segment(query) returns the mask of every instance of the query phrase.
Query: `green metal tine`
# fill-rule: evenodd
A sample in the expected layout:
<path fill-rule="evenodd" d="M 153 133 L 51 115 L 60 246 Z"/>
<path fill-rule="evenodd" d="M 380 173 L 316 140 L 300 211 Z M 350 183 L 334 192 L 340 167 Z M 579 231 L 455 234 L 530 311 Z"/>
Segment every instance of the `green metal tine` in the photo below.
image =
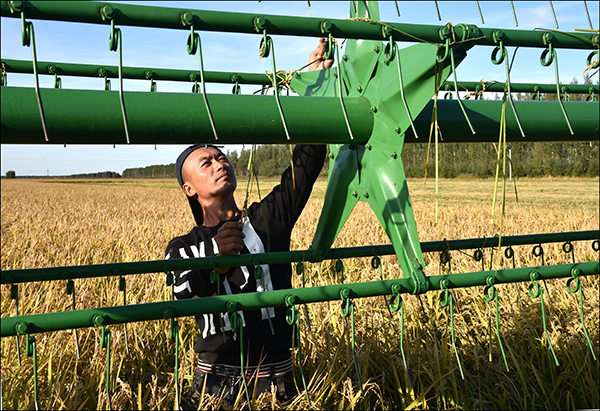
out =
<path fill-rule="evenodd" d="M 503 38 L 504 34 L 501 30 L 495 30 L 493 33 L 494 40 L 497 45 L 493 51 L 491 56 L 492 62 L 496 65 L 500 65 L 504 60 L 506 67 L 506 76 L 505 91 L 508 95 L 508 99 L 510 103 L 522 136 L 525 137 L 525 134 L 515 107 L 512 97 L 510 79 L 510 73 L 514 59 L 516 56 L 516 50 L 510 65 L 508 63 L 508 53 L 503 43 L 502 36 Z M 500 51 L 501 55 L 499 59 L 496 58 L 497 52 Z"/>
<path fill-rule="evenodd" d="M 209 119 L 215 140 L 218 140 L 218 137 L 213 117 L 208 100 L 205 86 L 203 62 L 201 44 L 200 36 L 194 31 L 193 18 L 193 14 L 188 12 L 189 13 L 183 13 L 182 21 L 190 25 L 190 34 L 187 41 L 187 51 L 189 55 L 194 55 L 198 50 L 200 73 L 200 79 L 202 90 L 202 94 Z M 185 20 L 191 16 L 191 20 Z M 197 86 L 195 91 L 197 93 Z"/>
<path fill-rule="evenodd" d="M 248 408 L 252 411 L 252 406 L 251 402 L 244 369 L 244 360 L 243 327 L 243 323 L 240 315 L 237 311 L 237 304 L 232 301 L 229 302 L 233 304 L 228 304 L 228 311 L 230 314 L 231 328 L 236 334 L 239 333 L 240 355 L 240 363 L 242 380 L 248 403 Z"/>
<path fill-rule="evenodd" d="M 579 294 L 580 309 L 582 326 L 586 339 L 594 360 L 597 359 L 595 354 L 593 348 L 587 329 L 585 325 L 584 317 L 583 300 L 583 292 L 580 281 L 579 276 L 581 274 L 581 270 L 575 266 L 571 271 L 572 278 L 569 279 L 566 284 L 569 293 L 573 293 L 578 292 Z M 575 281 L 575 289 L 570 285 Z"/>
<path fill-rule="evenodd" d="M 120 276 L 119 279 L 119 291 L 123 291 L 123 305 L 125 306 L 127 305 L 127 301 L 126 296 L 127 295 L 126 288 L 126 281 L 124 277 Z M 125 342 L 126 352 L 128 354 L 130 353 L 129 348 L 128 341 L 127 328 L 126 324 L 123 324 Z"/>
<path fill-rule="evenodd" d="M 557 53 L 553 46 L 553 41 L 554 37 L 552 33 L 546 32 L 543 36 L 544 43 L 548 46 L 543 51 L 540 58 L 541 65 L 545 67 L 551 65 L 554 61 L 556 82 L 557 98 L 566 121 L 571 135 L 574 135 L 574 133 L 568 116 L 565 109 L 561 98 L 560 97 L 561 93 L 560 88 Z"/>
<path fill-rule="evenodd" d="M 382 264 L 380 259 L 376 254 L 371 260 L 371 266 L 374 270 L 379 268 L 380 277 L 381 281 L 384 281 L 382 266 Z M 391 319 L 392 317 L 393 319 L 392 311 L 390 310 L 390 306 L 386 295 L 383 295 L 384 299 Z"/>
<path fill-rule="evenodd" d="M 179 381 L 178 377 L 179 371 L 179 358 L 178 354 L 179 350 L 179 325 L 174 316 L 174 311 L 170 308 L 166 308 L 163 312 L 163 316 L 166 320 L 170 320 L 169 340 L 175 340 L 175 362 L 174 369 L 175 391 L 175 409 L 180 409 L 179 405 L 180 401 L 179 386 Z"/>
<path fill-rule="evenodd" d="M 15 299 L 16 317 L 20 316 L 19 315 L 19 289 L 18 284 L 11 284 L 11 299 Z M 18 333 L 15 337 L 16 341 L 16 346 L 18 362 L 18 365 L 21 366 L 21 361 L 20 348 L 19 337 Z"/>
<path fill-rule="evenodd" d="M 340 292 L 340 296 L 342 300 L 341 311 L 342 315 L 344 318 L 347 326 L 347 317 L 350 316 L 351 326 L 351 351 L 357 377 L 361 393 L 364 397 L 364 391 L 359 367 L 355 352 L 355 334 L 354 311 L 354 306 L 353 302 L 349 297 L 350 289 L 344 287 Z"/>
<path fill-rule="evenodd" d="M 9 6 L 14 13 L 20 11 L 22 24 L 22 45 L 24 46 L 31 47 L 32 55 L 34 78 L 36 96 L 37 100 L 42 124 L 45 140 L 45 141 L 49 141 L 47 125 L 43 106 L 40 93 L 39 78 L 37 68 L 37 59 L 33 23 L 25 20 L 25 4 L 24 2 L 17 6 L 14 2 L 8 2 Z"/>
<path fill-rule="evenodd" d="M 150 70 L 146 70 L 148 71 L 145 71 L 145 75 L 146 79 L 150 80 L 150 92 L 156 92 L 157 88 L 157 85 L 153 78 L 154 77 L 154 73 Z"/>
<path fill-rule="evenodd" d="M 412 384 L 408 370 L 407 363 L 405 355 L 403 346 L 404 336 L 404 302 L 401 296 L 400 291 L 400 287 L 397 285 L 392 285 L 392 296 L 388 305 L 388 309 L 394 312 L 400 310 L 401 314 L 400 333 L 400 346 L 405 372 L 409 386 L 412 390 Z"/>
<path fill-rule="evenodd" d="M 35 409 L 38 410 L 40 409 L 39 404 L 39 390 L 38 386 L 37 363 L 37 356 L 36 341 L 35 337 L 29 334 L 26 334 L 26 357 L 33 357 L 33 371 L 34 393 L 34 399 Z"/>
<path fill-rule="evenodd" d="M 273 73 L 272 82 L 274 89 L 274 94 L 280 115 L 286 136 L 286 137 L 289 142 L 290 138 L 288 127 L 283 111 L 280 100 L 279 95 L 279 81 L 277 76 L 274 47 L 273 42 L 270 36 L 267 36 L 266 28 L 263 28 L 263 37 L 260 44 L 260 50 L 259 54 L 261 58 L 267 58 L 271 54 L 272 65 Z"/>
<path fill-rule="evenodd" d="M 54 74 L 54 88 L 57 89 L 61 89 L 62 85 L 61 77 L 60 79 L 58 76 L 58 70 L 56 66 L 52 64 L 47 67 L 48 73 L 50 74 Z"/>
<path fill-rule="evenodd" d="M 336 261 L 335 265 L 335 269 L 336 273 L 340 273 L 341 275 L 341 283 L 344 284 L 344 265 L 342 260 L 338 258 Z"/>
<path fill-rule="evenodd" d="M 441 21 L 442 20 L 440 12 L 439 7 L 437 0 L 434 1 L 435 4 L 438 17 L 439 21 Z"/>
<path fill-rule="evenodd" d="M 354 138 L 351 127 L 349 121 L 345 105 L 343 97 L 342 88 L 342 80 L 340 71 L 339 52 L 339 48 L 337 44 L 335 46 L 336 66 L 336 70 L 338 86 L 338 92 L 340 99 L 342 109 L 348 130 L 351 140 L 354 140 Z"/>
<path fill-rule="evenodd" d="M 394 53 L 396 58 L 399 76 L 399 81 L 400 87 L 401 97 L 409 119 L 411 127 L 416 138 L 419 138 L 416 129 L 414 125 L 413 119 L 405 97 L 402 76 L 399 50 L 397 44 L 393 40 L 390 34 L 390 43 L 393 44 Z M 394 59 L 393 55 L 390 59 Z"/>
<path fill-rule="evenodd" d="M 458 88 L 456 76 L 456 69 L 454 59 L 454 53 L 452 48 L 448 44 L 449 52 L 450 55 L 453 75 L 453 80 L 458 103 L 468 124 L 472 134 L 477 134 L 476 133 L 466 112 L 461 99 L 458 92 Z"/>
<path fill-rule="evenodd" d="M 583 1 L 586 13 L 590 27 L 591 30 L 593 30 L 593 27 L 589 12 L 587 5 L 587 3 L 585 0 Z"/>
<path fill-rule="evenodd" d="M 303 386 L 308 405 L 310 408 L 311 404 L 302 364 L 301 338 L 299 321 L 299 317 L 298 310 L 294 304 L 297 298 L 293 295 L 288 295 L 286 298 L 286 305 L 288 305 L 288 309 L 286 315 L 286 321 L 288 324 L 293 326 L 292 337 L 292 347 L 295 347 L 294 340 L 296 338 L 298 351 L 297 352 L 297 359 L 300 370 Z"/>
<path fill-rule="evenodd" d="M 532 254 L 536 257 L 541 257 L 541 265 L 545 267 L 545 254 L 542 246 L 541 243 L 535 246 L 534 246 L 532 250 Z M 550 303 L 552 303 L 552 299 L 545 279 L 543 279 L 543 283 L 547 293 L 548 293 L 548 298 Z"/>
<path fill-rule="evenodd" d="M 482 24 L 485 24 L 484 18 L 480 7 L 479 1 L 476 1 L 477 8 L 481 19 Z"/>
<path fill-rule="evenodd" d="M 543 329 L 556 364 L 556 366 L 559 366 L 559 363 L 553 348 L 549 335 L 547 331 L 545 315 L 544 300 L 543 295 L 543 291 L 539 284 L 538 280 L 540 276 L 539 272 L 535 271 L 531 271 L 530 276 L 531 282 L 528 287 L 528 291 L 530 296 L 534 298 L 540 297 L 543 326 Z"/>
<path fill-rule="evenodd" d="M 496 333 L 496 334 L 506 368 L 506 372 L 510 372 L 508 365 L 499 330 L 500 330 L 499 314 L 498 309 L 498 294 L 495 285 L 496 279 L 493 275 L 486 278 L 487 285 L 484 289 L 484 297 L 488 303 L 488 308 L 493 299 L 495 306 Z M 491 344 L 490 346 L 490 362 L 491 360 Z"/>
<path fill-rule="evenodd" d="M 302 288 L 306 288 L 305 277 L 305 266 L 304 261 L 301 261 L 297 263 L 296 268 L 296 274 L 298 275 L 302 275 Z M 310 332 L 312 333 L 312 330 L 310 318 L 308 310 L 308 306 L 305 302 L 303 305 L 307 324 Z M 303 254 L 302 252 L 303 256 L 304 258 L 304 252 Z"/>
<path fill-rule="evenodd" d="M 550 0 L 549 2 L 556 27 L 557 31 L 559 28 L 559 26 L 555 12 L 552 1 Z"/>
<path fill-rule="evenodd" d="M 107 77 L 107 72 L 106 68 L 102 67 L 100 67 L 97 71 L 99 76 L 104 78 L 105 91 L 110 91 L 111 89 L 111 83 L 109 79 Z"/>
<path fill-rule="evenodd" d="M 447 278 L 443 278 L 440 282 L 440 286 L 442 290 L 440 297 L 440 305 L 443 307 L 449 306 L 450 315 L 451 333 L 451 339 L 454 350 L 456 356 L 459 369 L 463 380 L 465 379 L 457 349 L 455 343 L 455 338 L 454 323 L 453 316 L 454 318 L 453 307 L 453 295 L 448 287 L 449 285 L 449 281 Z"/>
<path fill-rule="evenodd" d="M 512 261 L 512 268 L 515 269 L 516 267 L 514 252 L 513 248 L 509 245 L 505 248 L 504 254 L 505 258 L 513 260 Z M 517 283 L 514 283 L 515 291 L 520 306 L 522 307 L 523 305 L 520 296 L 519 287 L 518 289 Z"/>
<path fill-rule="evenodd" d="M 102 325 L 100 344 L 101 348 L 107 350 L 106 353 L 107 358 L 106 367 L 106 385 L 107 401 L 109 410 L 112 410 L 111 399 L 110 369 L 111 357 L 111 335 L 110 330 L 107 329 L 105 325 L 100 323 L 105 322 L 104 318 L 98 318 L 102 316 L 98 316 L 96 323 Z"/>
<path fill-rule="evenodd" d="M 563 244 L 562 248 L 564 253 L 570 253 L 572 258 L 573 263 L 575 263 L 574 248 L 572 242 L 569 240 Z"/>
<path fill-rule="evenodd" d="M 72 306 L 74 311 L 76 311 L 76 298 L 74 282 L 71 278 L 67 280 L 66 290 L 66 294 L 68 295 L 72 295 Z M 81 357 L 80 353 L 80 349 L 78 339 L 77 329 L 74 329 L 75 342 L 77 355 L 77 357 L 78 361 Z"/>
<path fill-rule="evenodd" d="M 105 5 L 101 7 L 100 12 L 103 20 L 110 20 L 111 30 L 109 40 L 109 47 L 110 51 L 117 51 L 119 58 L 118 74 L 119 76 L 119 95 L 126 139 L 127 144 L 130 144 L 130 137 L 125 105 L 124 98 L 123 82 L 122 63 L 122 44 L 121 31 L 119 28 L 115 28 L 115 13 L 113 8 L 109 5 Z"/>
<path fill-rule="evenodd" d="M 512 0 L 510 1 L 514 18 L 516 27 L 518 27 L 518 22 L 516 13 L 514 5 L 514 3 Z"/>

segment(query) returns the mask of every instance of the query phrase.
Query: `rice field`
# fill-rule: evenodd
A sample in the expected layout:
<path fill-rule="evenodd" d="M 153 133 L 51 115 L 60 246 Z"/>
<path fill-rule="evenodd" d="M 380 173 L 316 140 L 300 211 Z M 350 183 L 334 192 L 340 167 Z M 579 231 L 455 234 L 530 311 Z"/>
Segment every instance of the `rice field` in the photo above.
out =
<path fill-rule="evenodd" d="M 439 292 L 404 297 L 404 327 L 398 312 L 391 317 L 382 297 L 355 300 L 355 350 L 364 392 L 360 388 L 351 352 L 350 325 L 340 314 L 340 302 L 309 304 L 310 329 L 301 308 L 301 359 L 308 386 L 310 405 L 304 395 L 296 357 L 296 371 L 300 394 L 288 404 L 279 403 L 268 393 L 252 399 L 252 409 L 576 409 L 600 407 L 599 367 L 583 334 L 577 296 L 566 291 L 565 279 L 546 282 L 551 300 L 545 304 L 546 327 L 560 366 L 556 366 L 544 334 L 540 301 L 529 296 L 525 285 L 499 285 L 500 332 L 507 360 L 507 370 L 496 338 L 494 310 L 483 297 L 483 288 L 456 289 L 453 321 L 463 380 L 452 344 L 449 312 L 439 304 Z M 194 223 L 186 201 L 175 180 L 4 180 L 1 185 L 1 270 L 163 259 L 165 246 L 171 238 L 188 232 Z M 125 350 L 123 326 L 112 326 L 111 374 L 112 409 L 175 409 L 174 349 L 167 320 L 128 324 L 129 355 Z M 74 330 L 36 334 L 37 344 L 40 409 L 107 409 L 106 380 L 106 351 L 100 347 L 100 329 L 90 328 L 76 332 L 82 357 L 77 360 Z M 517 181 L 518 204 L 512 184 L 508 186 L 502 236 L 511 235 L 599 229 L 599 179 L 539 179 Z M 420 241 L 495 236 L 499 223 L 491 224 L 493 180 L 440 180 L 438 222 L 435 218 L 435 180 L 408 180 Z M 25 357 L 24 337 L 20 339 L 21 362 L 19 366 L 15 337 L 1 339 L 2 409 L 34 409 L 32 359 Z M 72 310 L 72 296 L 66 294 L 66 281 L 20 284 L 19 314 L 30 314 Z M 359 203 L 335 242 L 334 247 L 390 243 L 367 203 Z M 75 298 L 77 309 L 122 305 L 123 293 L 119 291 L 118 278 L 75 280 Z M 127 276 L 127 302 L 131 304 L 169 300 L 171 296 L 163 273 Z M 319 180 L 292 236 L 292 250 L 309 248 L 323 202 L 326 180 Z M 180 319 L 180 392 L 187 392 L 196 360 L 193 348 L 198 333 L 193 318 Z M 599 277 L 583 278 L 585 321 L 595 355 L 599 359 Z M 306 265 L 306 287 L 340 283 L 332 261 Z M 372 270 L 369 259 L 345 259 L 345 283 L 379 280 L 379 270 Z M 481 271 L 481 264 L 462 252 L 452 252 L 452 273 Z M 546 265 L 572 262 L 559 243 L 544 245 Z M 15 316 L 15 300 L 11 300 L 10 285 L 1 285 L 1 317 Z M 597 261 L 599 257 L 588 242 L 575 242 L 575 261 Z M 541 264 L 526 246 L 515 247 L 517 268 Z M 403 276 L 395 257 L 382 257 L 383 275 L 387 280 Z M 436 275 L 449 269 L 439 265 L 439 254 L 425 254 L 425 274 Z M 486 249 L 485 267 L 508 267 L 512 264 Z M 260 190 L 263 195 L 278 181 L 262 180 Z M 245 182 L 235 195 L 239 206 L 243 205 Z M 207 399 L 202 408 L 219 407 L 218 399 Z M 303 287 L 301 277 L 295 276 L 295 287 Z M 241 395 L 239 406 L 248 408 Z M 254 188 L 250 199 L 258 199 Z"/>

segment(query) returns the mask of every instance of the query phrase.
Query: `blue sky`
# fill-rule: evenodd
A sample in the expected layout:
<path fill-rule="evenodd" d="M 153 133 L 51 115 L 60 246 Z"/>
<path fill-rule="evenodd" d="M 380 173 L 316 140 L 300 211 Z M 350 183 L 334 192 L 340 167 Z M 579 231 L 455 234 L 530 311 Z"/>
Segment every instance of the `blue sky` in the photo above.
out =
<path fill-rule="evenodd" d="M 34 145 L 1 145 L 1 175 L 12 169 L 19 175 L 66 175 L 110 170 L 121 173 L 125 168 L 172 163 L 185 146 L 173 145 L 144 146 L 123 144 L 118 146 Z M 32 20 L 34 24 L 37 55 L 39 61 L 118 65 L 118 54 L 108 50 L 109 27 L 97 25 Z M 381 21 L 434 25 L 466 23 L 488 28 L 515 29 L 515 23 L 510 1 L 479 1 L 485 22 L 483 25 L 475 1 L 452 2 L 438 1 L 442 20 L 439 21 L 434 1 L 418 2 L 399 1 L 400 18 L 393 2 L 379 2 Z M 123 65 L 128 66 L 185 69 L 197 69 L 198 57 L 187 55 L 186 46 L 188 31 L 122 27 Z M 310 1 L 288 2 L 254 1 L 232 2 L 213 1 L 209 2 L 153 1 L 121 2 L 188 9 L 287 15 L 321 18 L 349 18 L 350 2 L 330 2 Z M 259 35 L 201 32 L 205 70 L 217 71 L 262 73 L 270 68 L 270 59 L 258 59 Z M 494 66 L 490 59 L 492 47 L 476 45 L 457 69 L 458 81 L 505 80 L 505 66 Z M 317 44 L 317 39 L 287 36 L 273 36 L 278 69 L 294 70 L 308 62 L 308 56 Z M 542 67 L 539 61 L 541 49 L 519 48 L 511 74 L 511 81 L 529 83 L 555 83 L 554 67 Z M 549 1 L 524 2 L 514 1 L 520 30 L 537 28 L 556 29 Z M 31 60 L 31 48 L 21 46 L 21 19 L 1 18 L 1 58 Z M 572 31 L 576 28 L 590 29 L 583 1 L 552 1 L 561 31 Z M 561 50 L 558 55 L 561 82 L 569 82 L 575 77 L 581 82 L 588 51 Z M 97 78 L 62 77 L 62 88 L 103 90 L 103 79 Z M 8 86 L 34 87 L 33 75 L 8 73 Z M 190 92 L 190 83 L 158 82 L 158 92 Z M 124 80 L 124 91 L 149 91 L 149 81 Z M 591 1 L 587 3 L 594 29 L 598 29 L 598 1 Z M 207 84 L 207 93 L 231 93 L 231 85 Z M 54 76 L 43 75 L 39 78 L 41 87 L 53 88 Z M 252 93 L 257 87 L 244 84 L 242 94 Z M 118 82 L 113 79 L 112 90 L 118 89 Z M 228 146 L 228 150 L 239 150 L 242 146 Z M 410 43 L 401 43 L 399 47 L 407 47 Z M 509 57 L 515 48 L 509 47 Z"/>

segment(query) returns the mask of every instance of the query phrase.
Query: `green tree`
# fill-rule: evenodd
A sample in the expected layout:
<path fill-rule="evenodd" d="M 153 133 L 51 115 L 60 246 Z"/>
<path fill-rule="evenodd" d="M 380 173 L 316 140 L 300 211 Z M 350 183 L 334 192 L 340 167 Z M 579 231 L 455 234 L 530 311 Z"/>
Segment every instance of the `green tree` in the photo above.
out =
<path fill-rule="evenodd" d="M 6 172 L 6 178 L 8 179 L 12 179 L 16 178 L 16 172 L 12 170 L 10 170 Z"/>

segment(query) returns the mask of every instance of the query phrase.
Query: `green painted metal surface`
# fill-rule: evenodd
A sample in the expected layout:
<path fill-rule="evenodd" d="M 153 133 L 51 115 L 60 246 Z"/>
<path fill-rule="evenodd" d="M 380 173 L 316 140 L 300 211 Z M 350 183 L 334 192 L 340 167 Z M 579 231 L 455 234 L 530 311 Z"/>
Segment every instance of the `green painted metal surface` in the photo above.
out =
<path fill-rule="evenodd" d="M 106 77 L 111 79 L 118 78 L 118 67 L 109 65 L 61 63 L 45 61 L 37 61 L 37 69 L 39 74 L 55 75 L 50 72 L 52 66 L 59 76 L 92 77 L 101 77 L 100 70 L 105 70 Z M 171 81 L 194 82 L 194 76 L 199 79 L 200 71 L 155 68 L 147 67 L 130 67 L 124 66 L 122 70 L 123 78 L 130 79 L 149 80 L 149 74 L 154 81 Z M 266 74 L 260 73 L 226 72 L 204 71 L 205 81 L 209 83 L 217 83 L 271 85 L 271 81 Z M 483 90 L 495 92 L 504 92 L 505 83 L 492 81 L 483 83 L 479 81 L 458 81 L 459 91 L 468 91 Z M 511 90 L 515 93 L 519 92 L 534 93 L 538 91 L 542 93 L 551 93 L 556 94 L 556 84 L 528 83 L 517 83 L 511 82 Z M 32 62 L 25 60 L 4 59 L 2 60 L 9 78 L 11 73 L 24 73 L 33 74 Z M 560 87 L 562 92 L 586 94 L 594 93 L 598 94 L 600 89 L 597 84 L 564 84 Z M 441 85 L 440 90 L 454 90 L 454 83 L 446 81 Z"/>
<path fill-rule="evenodd" d="M 479 81 L 459 81 L 458 84 L 459 91 L 482 91 L 503 92 L 506 86 L 504 82 L 491 81 L 483 83 Z M 556 84 L 530 83 L 517 83 L 511 82 L 510 86 L 512 93 L 537 93 L 535 92 L 556 94 Z M 560 87 L 562 93 L 585 94 L 589 94 L 593 93 L 598 94 L 600 87 L 598 84 L 562 84 Z M 454 86 L 452 82 L 445 81 L 439 89 L 454 91 Z"/>
<path fill-rule="evenodd" d="M 25 6 L 25 14 L 28 19 L 37 19 L 102 24 L 111 23 L 102 19 L 100 9 L 107 4 L 112 7 L 117 25 L 177 29 L 189 29 L 183 22 L 183 13 L 190 13 L 187 20 L 192 21 L 196 30 L 247 33 L 256 33 L 254 19 L 260 15 L 245 13 L 217 12 L 212 11 L 144 6 L 102 2 L 40 1 L 26 1 Z M 262 14 L 268 34 L 278 34 L 319 37 L 323 36 L 322 21 L 329 21 L 331 25 L 331 33 L 337 38 L 381 40 L 383 37 L 381 24 L 349 20 L 283 16 Z M 396 40 L 414 42 L 416 37 L 430 43 L 444 43 L 439 34 L 443 26 L 393 23 L 385 22 L 385 24 L 398 30 Z M 567 48 L 594 49 L 598 47 L 598 35 L 593 33 L 565 33 L 553 32 L 553 48 Z M 546 31 L 515 30 L 502 30 L 504 45 L 546 48 L 543 38 Z M 476 30 L 476 37 L 482 37 L 472 43 L 487 45 L 496 45 L 492 34 L 498 29 L 469 26 Z M 19 13 L 12 13 L 6 2 L 1 2 L 1 16 L 20 18 Z M 457 24 L 454 31 L 459 39 L 463 37 L 463 28 Z M 373 20 L 379 20 L 374 13 L 367 17 Z M 360 7 L 364 2 L 356 2 Z M 400 33 L 407 33 L 411 36 Z"/>
<path fill-rule="evenodd" d="M 316 99 L 296 97 L 280 97 L 282 108 L 285 113 L 291 140 L 287 140 L 277 105 L 273 96 L 213 94 L 207 96 L 209 101 L 220 143 L 230 144 L 257 143 L 271 144 L 344 142 L 348 141 L 347 135 L 337 132 L 346 128 L 344 116 L 339 110 L 339 100 L 334 98 Z M 94 91 L 55 89 L 41 89 L 50 144 L 125 144 L 126 140 L 118 91 Z M 214 142 L 214 137 L 202 95 L 194 93 L 171 93 L 125 92 L 124 99 L 127 110 L 131 144 L 186 144 Z M 25 144 L 44 143 L 44 138 L 35 90 L 27 88 L 1 87 L 1 132 L 0 137 L 2 144 Z M 347 100 L 347 112 L 358 142 L 366 142 L 371 135 L 373 120 L 370 104 L 365 98 L 358 97 Z"/>
<path fill-rule="evenodd" d="M 405 278 L 413 279 L 414 285 L 413 293 L 425 292 L 427 285 L 423 271 L 424 264 L 401 159 L 404 132 L 410 124 L 408 111 L 419 114 L 435 92 L 436 59 L 437 47 L 429 44 L 419 44 L 402 50 L 393 58 L 394 48 L 391 36 L 387 48 L 381 41 L 365 40 L 348 40 L 345 55 L 338 67 L 305 74 L 292 80 L 291 87 L 298 94 L 308 96 L 338 96 L 341 103 L 350 97 L 363 96 L 369 99 L 375 120 L 371 137 L 367 146 L 352 144 L 340 146 L 330 146 L 332 161 L 329 168 L 328 184 L 322 211 L 311 248 L 317 258 L 322 258 L 328 251 L 359 199 L 368 202 L 393 244 Z M 351 17 L 380 20 L 377 2 L 357 2 L 356 9 L 350 8 Z M 449 67 L 447 63 L 439 68 L 444 79 L 449 75 Z M 400 89 L 405 88 L 408 109 L 403 106 Z M 470 47 L 461 45 L 455 48 L 457 52 Z M 411 61 L 401 69 L 401 61 Z M 466 55 L 460 52 L 459 61 Z"/>
<path fill-rule="evenodd" d="M 34 90 L 29 88 L 1 87 L 0 92 L 1 143 L 6 144 L 126 144 L 117 91 L 102 91 L 41 89 L 51 141 L 45 142 Z M 213 142 L 214 138 L 201 95 L 197 94 L 167 93 L 125 92 L 124 97 L 130 124 L 131 144 L 188 144 Z M 371 136 L 376 116 L 370 110 L 371 105 L 367 98 L 345 97 L 345 102 L 355 139 L 350 139 L 338 98 L 302 98 L 280 96 L 292 139 L 290 143 L 319 143 L 366 144 Z M 599 102 L 563 102 L 572 124 L 575 134 L 570 136 L 558 102 L 515 101 L 515 106 L 527 135 L 522 138 L 512 111 L 507 114 L 507 142 L 597 141 L 599 133 Z M 223 95 L 208 95 L 221 143 L 288 144 L 273 96 Z M 472 135 L 456 100 L 438 100 L 438 120 L 445 139 L 439 143 L 497 142 L 501 115 L 501 101 L 464 101 L 467 112 L 478 134 Z M 404 143 L 427 143 L 433 103 L 429 102 L 420 113 L 412 112 L 419 140 L 407 123 Z M 400 155 L 397 146 L 388 147 L 389 154 L 394 151 Z M 405 110 L 399 101 L 396 106 L 402 115 Z M 401 140 L 395 132 L 391 139 Z"/>
<path fill-rule="evenodd" d="M 515 101 L 514 105 L 519 117 L 525 133 L 525 138 L 521 135 L 518 124 L 512 110 L 507 109 L 506 126 L 506 142 L 549 142 L 572 141 L 598 141 L 600 134 L 600 104 L 596 102 L 562 102 L 568 114 L 574 134 L 570 135 L 568 126 L 563 115 L 561 107 L 558 101 Z M 444 140 L 437 143 L 483 143 L 498 142 L 502 107 L 502 101 L 473 101 L 469 100 L 463 101 L 467 114 L 477 133 L 472 134 L 456 100 L 438 100 L 438 122 L 442 132 Z M 431 123 L 431 113 L 434 103 L 430 101 L 414 122 L 420 138 L 416 138 L 411 128 L 406 131 L 405 138 L 405 143 L 427 143 L 428 134 Z"/>
<path fill-rule="evenodd" d="M 78 64 L 68 63 L 60 63 L 45 61 L 37 61 L 37 69 L 39 74 L 50 74 L 50 67 L 54 67 L 59 76 L 70 76 L 103 78 L 100 72 L 103 68 L 106 78 L 118 79 L 118 67 L 109 65 Z M 149 80 L 149 76 L 156 81 L 178 81 L 194 83 L 194 75 L 199 82 L 201 72 L 193 70 L 184 70 L 142 67 L 131 67 L 123 66 L 122 71 L 123 78 L 130 79 Z M 205 82 L 218 83 L 271 85 L 269 78 L 265 73 L 253 73 L 204 71 Z M 2 59 L 10 82 L 10 73 L 33 73 L 32 62 L 23 60 Z"/>
<path fill-rule="evenodd" d="M 105 264 L 7 270 L 1 271 L 0 284 L 14 284 L 38 281 L 69 280 L 88 278 L 112 276 L 122 276 L 145 273 L 166 272 L 171 270 L 206 269 L 217 267 L 228 267 L 245 265 L 268 264 L 277 264 L 297 262 L 313 262 L 317 261 L 311 250 L 297 250 L 295 251 L 234 256 L 210 257 L 194 259 L 164 260 L 137 262 L 128 262 Z M 502 238 L 502 246 L 507 247 L 576 241 L 600 240 L 600 230 L 589 231 L 552 233 L 548 234 L 535 234 L 515 236 L 507 236 Z M 485 249 L 498 246 L 498 237 L 425 242 L 421 243 L 422 252 L 441 252 L 447 250 Z M 382 256 L 396 254 L 392 245 L 375 245 L 369 246 L 338 248 L 330 249 L 323 259 L 327 260 L 375 256 Z"/>
<path fill-rule="evenodd" d="M 68 329 L 143 321 L 166 319 L 210 313 L 229 312 L 252 309 L 328 301 L 341 300 L 342 290 L 347 289 L 348 298 L 370 297 L 393 294 L 412 293 L 414 289 L 414 282 L 411 278 L 380 281 L 285 290 L 276 290 L 264 293 L 252 293 L 216 296 L 204 298 L 121 306 L 97 308 L 81 310 L 3 318 L 0 327 L 0 337 L 6 337 L 21 334 L 31 334 Z M 447 280 L 447 288 L 460 288 L 486 285 L 487 277 L 494 277 L 496 284 L 529 281 L 531 272 L 535 271 L 539 273 L 539 279 L 566 278 L 571 276 L 574 268 L 580 269 L 579 276 L 595 275 L 600 273 L 600 263 L 596 262 L 522 268 L 433 276 L 426 277 L 428 290 L 441 290 L 441 280 Z"/>

